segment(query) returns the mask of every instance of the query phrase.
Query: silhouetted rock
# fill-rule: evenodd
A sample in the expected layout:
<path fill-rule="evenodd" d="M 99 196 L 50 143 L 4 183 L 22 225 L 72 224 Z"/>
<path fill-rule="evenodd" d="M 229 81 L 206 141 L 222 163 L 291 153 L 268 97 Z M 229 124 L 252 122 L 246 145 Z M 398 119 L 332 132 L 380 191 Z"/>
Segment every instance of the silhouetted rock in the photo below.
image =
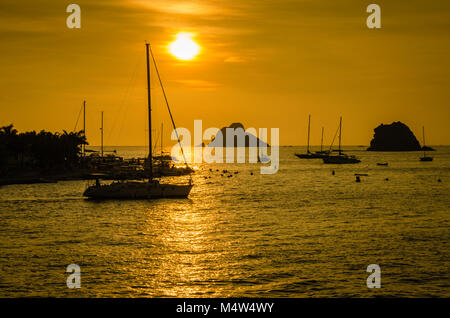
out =
<path fill-rule="evenodd" d="M 208 146 L 215 147 L 226 147 L 227 135 L 227 128 L 233 129 L 235 134 L 234 139 L 234 147 L 238 147 L 238 139 L 237 135 L 241 134 L 245 134 L 245 148 L 253 145 L 260 146 L 265 146 L 269 147 L 269 145 L 252 134 L 248 133 L 245 133 L 245 127 L 240 123 L 233 123 L 228 127 L 224 127 L 220 130 L 223 137 L 222 144 L 220 143 L 218 138 L 216 138 L 208 144 Z M 258 130 L 255 131 L 258 132 Z"/>
<path fill-rule="evenodd" d="M 381 125 L 374 129 L 374 137 L 371 142 L 368 151 L 414 151 L 423 150 L 419 142 L 409 127 L 401 122 L 393 122 L 392 124 L 388 125 L 381 124 Z M 423 147 L 427 150 L 435 150 L 429 147 Z"/>

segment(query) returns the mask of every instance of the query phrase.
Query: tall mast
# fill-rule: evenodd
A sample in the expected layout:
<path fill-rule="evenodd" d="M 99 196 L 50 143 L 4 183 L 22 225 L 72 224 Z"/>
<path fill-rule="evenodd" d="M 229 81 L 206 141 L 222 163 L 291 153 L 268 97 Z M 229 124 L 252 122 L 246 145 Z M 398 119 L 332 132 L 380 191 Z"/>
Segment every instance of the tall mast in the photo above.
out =
<path fill-rule="evenodd" d="M 423 144 L 424 156 L 424 158 L 426 154 L 425 147 L 425 140 L 424 125 L 423 127 Z"/>
<path fill-rule="evenodd" d="M 150 81 L 150 72 L 149 51 L 149 43 L 146 43 L 146 51 L 147 73 L 147 79 L 148 101 L 148 120 L 149 142 L 149 154 L 148 158 L 149 172 L 149 180 L 151 181 L 153 177 L 152 168 L 153 170 L 152 163 L 152 133 L 151 126 L 152 128 L 151 117 L 151 102 Z"/>
<path fill-rule="evenodd" d="M 323 149 L 323 141 L 324 131 L 324 127 L 322 127 L 321 143 L 321 150 L 320 150 L 322 153 Z"/>
<path fill-rule="evenodd" d="M 86 102 L 84 99 L 83 104 L 83 135 L 85 138 L 86 140 Z M 83 157 L 85 157 L 85 146 L 87 145 L 83 144 Z"/>
<path fill-rule="evenodd" d="M 341 154 L 341 135 L 342 131 L 341 133 L 342 129 L 342 117 L 340 117 L 339 133 L 339 154 Z"/>
<path fill-rule="evenodd" d="M 103 158 L 104 153 L 103 148 L 103 111 L 101 111 L 101 129 L 100 127 L 101 133 L 101 157 Z"/>
<path fill-rule="evenodd" d="M 152 58 L 155 69 L 162 91 L 167 108 L 169 113 L 174 130 L 177 137 L 178 143 L 180 147 L 184 160 L 186 167 L 188 167 L 188 165 L 180 139 L 177 130 L 171 111 L 169 105 L 167 98 L 158 69 L 154 56 L 150 47 L 150 51 L 152 55 Z M 148 49 L 147 51 L 147 62 L 148 60 Z"/>
<path fill-rule="evenodd" d="M 310 123 L 311 115 L 309 115 L 308 122 L 308 133 L 307 148 L 307 153 L 310 153 L 309 149 L 310 137 Z"/>
<path fill-rule="evenodd" d="M 161 123 L 161 159 L 162 161 L 163 149 L 163 123 Z"/>

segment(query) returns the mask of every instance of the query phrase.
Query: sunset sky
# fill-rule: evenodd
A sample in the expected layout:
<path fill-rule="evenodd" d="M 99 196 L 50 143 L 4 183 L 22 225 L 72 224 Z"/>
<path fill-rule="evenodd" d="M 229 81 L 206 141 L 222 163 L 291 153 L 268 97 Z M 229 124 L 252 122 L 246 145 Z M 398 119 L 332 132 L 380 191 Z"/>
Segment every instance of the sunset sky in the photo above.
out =
<path fill-rule="evenodd" d="M 343 143 L 349 145 L 369 145 L 375 126 L 399 120 L 407 124 L 421 141 L 421 126 L 426 127 L 428 145 L 450 144 L 449 106 L 450 94 L 450 2 L 409 0 L 384 1 L 286 0 L 82 0 L 65 1 L 55 0 L 0 0 L 0 126 L 13 123 L 19 131 L 44 129 L 52 131 L 73 130 L 83 101 L 87 100 L 87 134 L 90 144 L 99 145 L 100 110 L 105 112 L 105 145 L 144 145 L 146 124 L 145 40 L 152 45 L 178 127 L 192 128 L 194 119 L 203 119 L 203 127 L 222 127 L 239 121 L 246 127 L 280 128 L 281 145 L 305 145 L 308 113 L 312 115 L 312 144 L 320 144 L 320 127 L 325 126 L 325 141 L 329 143 L 338 125 L 339 116 L 343 115 Z M 191 33 L 201 49 L 193 60 L 183 62 L 169 53 L 168 46 L 179 32 Z M 152 78 L 154 102 L 153 124 L 158 130 L 162 121 L 166 127 L 165 140 L 169 139 L 169 118 L 155 77 Z M 381 6 L 382 29 L 368 29 L 366 25 L 366 6 L 374 2 Z M 66 24 L 66 8 L 71 2 L 81 6 L 81 29 L 67 29 Z M 81 118 L 77 128 L 81 130 Z"/>

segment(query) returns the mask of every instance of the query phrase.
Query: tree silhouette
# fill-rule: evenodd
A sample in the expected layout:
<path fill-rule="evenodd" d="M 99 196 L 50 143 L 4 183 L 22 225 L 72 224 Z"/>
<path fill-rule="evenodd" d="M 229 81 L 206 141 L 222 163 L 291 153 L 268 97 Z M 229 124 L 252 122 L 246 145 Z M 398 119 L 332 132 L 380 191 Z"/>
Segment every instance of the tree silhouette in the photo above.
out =
<path fill-rule="evenodd" d="M 86 139 L 82 131 L 76 132 L 51 133 L 43 130 L 37 133 L 35 131 L 20 133 L 11 125 L 0 127 L 0 159 L 1 173 L 11 167 L 48 169 L 51 168 L 72 168 L 80 164 L 81 158 L 81 145 L 87 144 Z"/>

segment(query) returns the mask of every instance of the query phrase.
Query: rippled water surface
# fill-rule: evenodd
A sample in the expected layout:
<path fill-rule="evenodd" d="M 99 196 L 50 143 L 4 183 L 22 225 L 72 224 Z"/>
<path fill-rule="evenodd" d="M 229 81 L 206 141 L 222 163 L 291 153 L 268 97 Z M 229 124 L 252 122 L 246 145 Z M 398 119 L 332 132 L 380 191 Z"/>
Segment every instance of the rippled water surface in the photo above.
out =
<path fill-rule="evenodd" d="M 280 171 L 274 175 L 260 175 L 258 164 L 202 164 L 194 177 L 195 185 L 188 199 L 141 201 L 89 201 L 80 196 L 87 183 L 83 181 L 60 182 L 56 184 L 14 185 L 0 187 L 0 296 L 141 297 L 229 297 L 408 296 L 450 296 L 449 260 L 450 164 L 450 147 L 439 147 L 433 162 L 425 163 L 417 161 L 421 153 L 376 153 L 353 150 L 362 160 L 362 164 L 338 166 L 325 165 L 319 160 L 299 160 L 293 154 L 305 150 L 301 147 L 281 147 Z M 380 264 L 382 273 L 382 288 L 369 290 L 366 286 L 368 264 Z M 66 287 L 66 266 L 73 263 L 81 266 L 81 288 L 71 290 Z M 131 156 L 141 154 L 142 148 L 125 148 L 121 150 Z M 221 176 L 215 169 L 227 169 L 234 174 L 231 178 Z M 355 173 L 367 173 L 360 184 L 355 182 Z M 389 167 L 380 167 L 375 163 L 389 161 Z"/>

